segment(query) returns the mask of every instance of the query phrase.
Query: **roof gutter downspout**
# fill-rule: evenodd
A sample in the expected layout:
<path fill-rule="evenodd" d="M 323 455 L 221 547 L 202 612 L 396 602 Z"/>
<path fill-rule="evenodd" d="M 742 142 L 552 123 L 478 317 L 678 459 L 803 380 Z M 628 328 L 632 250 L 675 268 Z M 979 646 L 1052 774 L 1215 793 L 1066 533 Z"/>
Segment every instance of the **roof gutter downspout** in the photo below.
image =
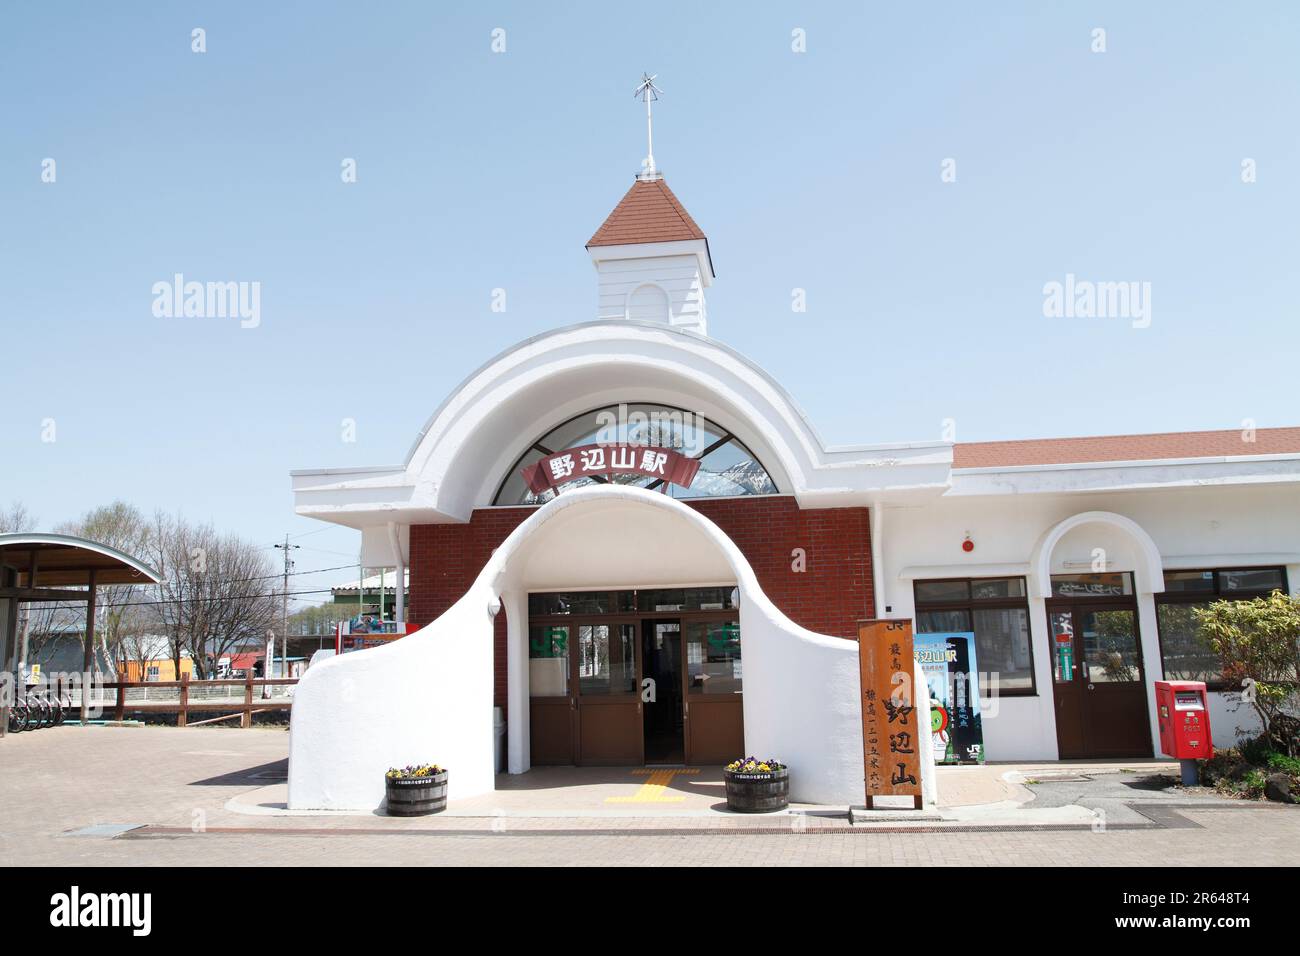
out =
<path fill-rule="evenodd" d="M 387 529 L 396 564 L 395 569 L 395 620 L 399 623 L 404 623 L 406 619 L 405 599 L 406 595 L 406 557 L 402 551 L 398 526 L 393 522 L 387 522 Z M 381 572 L 381 588 L 382 586 L 382 570 Z"/>
<path fill-rule="evenodd" d="M 884 586 L 883 548 L 882 543 L 884 523 L 883 516 L 883 505 L 878 499 L 870 506 L 869 521 L 870 545 L 875 618 L 884 620 L 886 610 Z"/>

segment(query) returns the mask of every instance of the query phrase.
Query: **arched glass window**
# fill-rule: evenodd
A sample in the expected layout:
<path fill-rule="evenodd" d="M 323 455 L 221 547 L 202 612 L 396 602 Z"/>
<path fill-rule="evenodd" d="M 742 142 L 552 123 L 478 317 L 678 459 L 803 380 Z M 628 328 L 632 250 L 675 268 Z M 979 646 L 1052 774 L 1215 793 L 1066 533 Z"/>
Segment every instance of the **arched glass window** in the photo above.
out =
<path fill-rule="evenodd" d="M 776 494 L 779 490 L 765 468 L 737 438 L 716 424 L 696 414 L 668 406 L 643 403 L 631 403 L 594 409 L 563 423 L 535 441 L 514 464 L 502 482 L 492 504 L 499 505 L 538 505 L 550 500 L 556 493 L 550 489 L 538 494 L 530 490 L 520 470 L 548 455 L 581 445 L 623 443 L 672 449 L 687 457 L 700 459 L 701 465 L 689 489 L 669 484 L 667 494 L 682 499 L 709 497 Z M 662 480 L 635 474 L 614 474 L 607 477 L 582 477 L 560 486 L 560 491 L 598 482 L 612 482 L 662 490 Z"/>

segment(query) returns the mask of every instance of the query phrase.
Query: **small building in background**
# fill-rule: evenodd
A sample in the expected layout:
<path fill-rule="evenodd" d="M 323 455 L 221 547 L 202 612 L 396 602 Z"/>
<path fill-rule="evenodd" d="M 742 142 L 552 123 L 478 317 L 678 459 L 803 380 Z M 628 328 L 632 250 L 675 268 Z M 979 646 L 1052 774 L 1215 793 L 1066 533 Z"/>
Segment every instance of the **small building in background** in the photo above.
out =
<path fill-rule="evenodd" d="M 352 618 L 378 616 L 387 621 L 395 620 L 397 597 L 395 589 L 397 579 L 396 572 L 390 569 L 377 574 L 364 577 L 359 581 L 331 588 L 332 602 L 344 608 L 352 608 L 348 615 Z M 409 572 L 403 572 L 404 597 L 409 595 Z"/>
<path fill-rule="evenodd" d="M 181 657 L 179 671 L 175 661 L 168 657 L 140 661 L 136 660 L 119 661 L 118 666 L 119 679 L 131 682 L 152 681 L 175 681 L 185 677 L 194 678 L 193 659 L 186 655 Z"/>

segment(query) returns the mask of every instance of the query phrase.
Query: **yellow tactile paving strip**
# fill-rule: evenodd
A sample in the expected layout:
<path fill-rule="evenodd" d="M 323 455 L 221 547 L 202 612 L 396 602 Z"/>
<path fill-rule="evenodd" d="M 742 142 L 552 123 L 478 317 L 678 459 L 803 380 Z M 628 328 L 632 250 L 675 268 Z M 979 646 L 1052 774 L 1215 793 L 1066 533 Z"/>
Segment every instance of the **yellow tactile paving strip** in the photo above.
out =
<path fill-rule="evenodd" d="M 685 800 L 685 794 L 666 795 L 675 775 L 692 775 L 700 773 L 698 768 L 646 768 L 631 770 L 632 776 L 647 776 L 646 782 L 632 796 L 613 796 L 605 798 L 604 803 L 679 803 Z"/>

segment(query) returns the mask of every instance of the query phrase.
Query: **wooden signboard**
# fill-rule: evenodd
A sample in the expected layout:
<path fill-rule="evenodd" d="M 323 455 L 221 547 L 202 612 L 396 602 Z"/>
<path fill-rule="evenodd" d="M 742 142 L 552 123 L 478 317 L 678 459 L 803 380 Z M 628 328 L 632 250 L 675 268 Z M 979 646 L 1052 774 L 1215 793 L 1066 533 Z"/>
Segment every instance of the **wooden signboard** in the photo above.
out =
<path fill-rule="evenodd" d="M 885 796 L 912 796 L 915 810 L 923 806 L 919 737 L 929 729 L 917 727 L 917 713 L 913 702 L 914 680 L 914 656 L 911 620 L 870 620 L 859 624 L 860 688 L 862 707 L 866 809 L 872 809 L 875 798 Z"/>

